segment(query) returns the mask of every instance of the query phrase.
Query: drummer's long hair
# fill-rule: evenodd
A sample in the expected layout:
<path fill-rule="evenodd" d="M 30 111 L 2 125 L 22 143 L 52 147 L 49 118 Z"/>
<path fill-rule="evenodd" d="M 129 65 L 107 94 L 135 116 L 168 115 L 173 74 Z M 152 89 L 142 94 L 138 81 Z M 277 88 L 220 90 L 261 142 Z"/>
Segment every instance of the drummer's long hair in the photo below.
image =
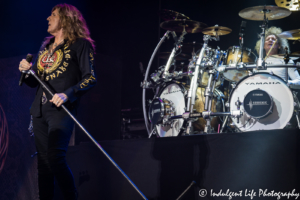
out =
<path fill-rule="evenodd" d="M 270 27 L 270 28 L 266 30 L 265 37 L 266 38 L 270 35 L 275 35 L 275 36 L 277 39 L 277 44 L 278 42 L 280 49 L 279 47 L 279 52 L 277 53 L 281 54 L 284 54 L 285 52 L 285 47 L 289 48 L 288 49 L 288 53 L 290 53 L 290 49 L 289 44 L 287 40 L 288 39 L 279 38 L 277 35 L 281 33 L 282 33 L 282 29 L 274 26 Z M 258 40 L 256 44 L 255 49 L 259 55 L 260 43 L 261 45 L 261 40 Z"/>
<path fill-rule="evenodd" d="M 55 6 L 54 6 L 52 10 L 52 12 L 57 9 L 59 14 L 60 20 L 60 26 L 63 30 L 64 37 L 68 40 L 67 42 L 69 45 L 73 43 L 79 38 L 84 38 L 90 42 L 91 43 L 94 50 L 95 52 L 95 44 L 94 40 L 91 39 L 89 30 L 87 26 L 86 22 L 81 13 L 76 7 L 68 4 L 59 4 Z M 50 40 L 54 37 L 52 36 L 45 38 L 45 40 L 43 44 L 41 49 L 45 48 L 47 44 L 49 44 Z"/>

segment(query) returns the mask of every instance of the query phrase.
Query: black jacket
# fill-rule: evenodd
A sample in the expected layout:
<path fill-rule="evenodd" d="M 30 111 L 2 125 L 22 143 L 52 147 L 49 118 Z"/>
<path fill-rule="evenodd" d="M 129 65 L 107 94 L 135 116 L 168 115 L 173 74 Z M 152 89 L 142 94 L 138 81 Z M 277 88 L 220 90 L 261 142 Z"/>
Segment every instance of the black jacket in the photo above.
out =
<path fill-rule="evenodd" d="M 44 73 L 44 81 L 54 93 L 65 93 L 68 97 L 67 107 L 71 108 L 71 109 L 78 106 L 79 98 L 96 84 L 96 79 L 93 62 L 94 62 L 94 54 L 92 46 L 88 40 L 81 38 L 77 39 L 72 45 L 68 45 L 66 39 L 62 45 L 57 46 L 52 56 L 53 57 L 48 56 L 48 49 L 50 44 L 54 42 L 54 37 L 44 50 L 40 51 L 39 55 L 32 67 L 32 68 L 40 78 Z M 43 89 L 33 76 L 30 76 L 23 81 L 32 88 L 38 86 L 35 98 L 30 110 L 31 115 L 35 117 L 41 116 L 41 98 L 44 90 L 48 100 L 53 99 L 48 92 Z M 44 67 L 46 67 L 45 72 L 44 71 Z"/>

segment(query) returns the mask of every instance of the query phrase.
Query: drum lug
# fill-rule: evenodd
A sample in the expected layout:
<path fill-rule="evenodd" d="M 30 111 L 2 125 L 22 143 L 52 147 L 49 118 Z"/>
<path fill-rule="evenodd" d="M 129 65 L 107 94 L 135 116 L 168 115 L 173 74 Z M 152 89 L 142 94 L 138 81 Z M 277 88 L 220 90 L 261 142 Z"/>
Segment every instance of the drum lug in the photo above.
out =
<path fill-rule="evenodd" d="M 233 89 L 236 88 L 236 84 L 234 83 L 231 84 L 231 85 Z"/>
<path fill-rule="evenodd" d="M 225 105 L 228 109 L 230 106 L 229 102 L 226 102 Z"/>
<path fill-rule="evenodd" d="M 249 49 L 248 56 L 252 55 L 251 54 L 251 51 L 253 50 Z"/>
<path fill-rule="evenodd" d="M 253 74 L 253 72 L 252 71 L 248 71 L 249 76 L 252 76 Z"/>

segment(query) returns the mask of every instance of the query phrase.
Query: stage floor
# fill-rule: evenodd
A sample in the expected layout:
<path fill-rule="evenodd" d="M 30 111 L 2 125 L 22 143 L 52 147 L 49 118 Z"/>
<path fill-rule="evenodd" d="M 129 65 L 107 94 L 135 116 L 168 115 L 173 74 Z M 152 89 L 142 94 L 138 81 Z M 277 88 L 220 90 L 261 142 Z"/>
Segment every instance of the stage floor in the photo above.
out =
<path fill-rule="evenodd" d="M 263 199 L 270 191 L 286 193 L 290 192 L 299 193 L 300 141 L 300 130 L 273 130 L 242 133 L 233 133 L 189 136 L 166 138 L 136 139 L 128 140 L 103 141 L 99 143 L 124 171 L 148 199 L 170 200 L 177 199 L 184 190 L 194 181 L 196 182 L 181 199 L 212 199 L 221 200 L 229 199 L 227 191 L 243 196 L 232 197 L 232 199 L 248 199 L 255 194 L 254 199 Z M 134 189 L 120 173 L 99 150 L 91 143 L 83 143 L 77 146 L 70 147 L 66 157 L 74 175 L 81 199 L 128 200 L 142 199 Z M 207 192 L 206 197 L 199 197 L 205 194 L 205 189 Z M 274 196 L 267 199 L 276 199 Z"/>

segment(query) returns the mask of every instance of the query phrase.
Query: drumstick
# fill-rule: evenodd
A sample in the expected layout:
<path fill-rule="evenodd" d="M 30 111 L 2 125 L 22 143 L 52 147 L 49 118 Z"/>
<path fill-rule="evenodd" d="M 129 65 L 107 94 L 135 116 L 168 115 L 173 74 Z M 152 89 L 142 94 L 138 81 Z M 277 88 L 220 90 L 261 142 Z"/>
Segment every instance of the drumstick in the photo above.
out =
<path fill-rule="evenodd" d="M 276 42 L 277 42 L 277 38 L 275 41 L 268 52 L 264 60 L 264 62 L 273 48 Z"/>

